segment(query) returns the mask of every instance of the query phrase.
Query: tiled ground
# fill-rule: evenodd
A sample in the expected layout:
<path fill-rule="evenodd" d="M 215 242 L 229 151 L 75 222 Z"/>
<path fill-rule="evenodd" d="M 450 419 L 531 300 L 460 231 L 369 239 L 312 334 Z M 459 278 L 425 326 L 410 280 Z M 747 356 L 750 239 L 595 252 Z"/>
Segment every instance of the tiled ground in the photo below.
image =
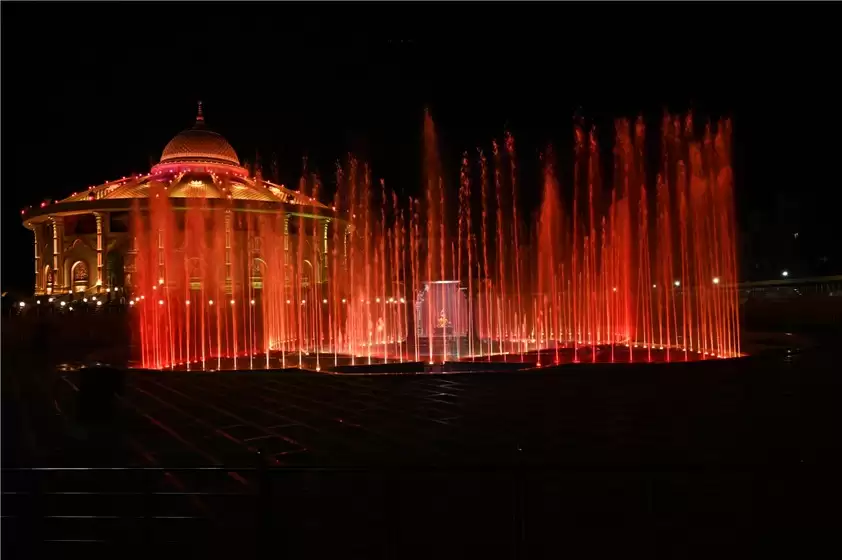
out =
<path fill-rule="evenodd" d="M 290 373 L 129 373 L 113 419 L 105 427 L 113 431 L 113 453 L 106 462 L 142 466 L 150 461 L 169 466 L 229 465 L 241 467 L 254 466 L 258 450 L 274 465 L 294 466 L 412 464 L 606 463 L 649 464 L 709 461 L 744 462 L 749 454 L 755 456 L 758 443 L 745 429 L 746 379 L 739 376 L 739 362 L 651 367 L 590 367 L 539 373 L 377 376 L 369 377 Z M 62 443 L 48 458 L 50 464 L 90 463 L 92 457 L 75 453 L 83 430 L 75 421 L 80 376 L 71 372 L 53 378 L 55 403 L 65 424 L 64 432 L 49 434 Z"/>
<path fill-rule="evenodd" d="M 838 482 L 821 474 L 839 458 L 839 386 L 832 353 L 819 352 L 742 361 L 660 366 L 615 366 L 565 367 L 558 371 L 452 375 L 356 376 L 313 374 L 130 373 L 111 420 L 99 429 L 77 423 L 79 375 L 75 373 L 8 377 L 4 366 L 4 466 L 136 466 L 147 470 L 4 471 L 4 534 L 14 534 L 20 547 L 61 539 L 144 543 L 181 542 L 212 557 L 228 550 L 255 550 L 260 542 L 296 557 L 335 555 L 385 558 L 548 557 L 576 551 L 590 557 L 603 549 L 615 553 L 641 546 L 667 547 L 667 557 L 725 548 L 736 552 L 759 527 L 772 534 L 779 525 L 821 527 L 820 504 L 839 496 Z M 258 471 L 257 450 L 281 471 Z M 805 510 L 804 496 L 818 497 Z"/>

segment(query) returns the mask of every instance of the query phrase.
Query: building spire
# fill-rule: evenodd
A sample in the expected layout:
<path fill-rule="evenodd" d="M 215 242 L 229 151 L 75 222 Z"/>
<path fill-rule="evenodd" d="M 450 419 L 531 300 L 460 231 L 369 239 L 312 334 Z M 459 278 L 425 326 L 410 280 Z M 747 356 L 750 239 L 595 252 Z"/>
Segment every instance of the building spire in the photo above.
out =
<path fill-rule="evenodd" d="M 204 124 L 204 119 L 202 106 L 202 102 L 200 99 L 198 102 L 198 110 L 196 120 L 196 125 L 199 126 L 203 126 Z"/>

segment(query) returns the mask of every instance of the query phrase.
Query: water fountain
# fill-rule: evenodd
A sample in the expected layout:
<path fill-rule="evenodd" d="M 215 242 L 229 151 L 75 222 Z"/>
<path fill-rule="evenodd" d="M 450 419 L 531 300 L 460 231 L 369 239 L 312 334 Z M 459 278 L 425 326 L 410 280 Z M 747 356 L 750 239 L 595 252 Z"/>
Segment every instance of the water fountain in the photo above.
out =
<path fill-rule="evenodd" d="M 424 196 L 403 201 L 382 182 L 372 182 L 370 169 L 353 158 L 337 170 L 331 229 L 322 228 L 299 212 L 231 212 L 230 201 L 189 198 L 178 208 L 165 196 L 150 196 L 148 207 L 135 206 L 133 221 L 138 285 L 145 288 L 134 296 L 140 366 L 158 369 L 270 369 L 294 367 L 315 370 L 357 367 L 364 370 L 378 364 L 465 362 L 510 362 L 531 367 L 580 362 L 662 362 L 730 358 L 740 356 L 730 121 L 724 120 L 695 136 L 692 117 L 665 116 L 661 125 L 661 154 L 653 185 L 647 184 L 644 123 L 621 120 L 616 123 L 612 189 L 605 189 L 596 134 L 576 124 L 572 206 L 562 203 L 562 187 L 552 149 L 543 154 L 543 199 L 533 227 L 526 228 L 518 206 L 519 182 L 515 139 L 510 135 L 473 159 L 464 154 L 458 185 L 458 201 L 448 201 L 432 117 L 425 115 Z M 299 191 L 317 197 L 319 181 L 304 174 Z"/>

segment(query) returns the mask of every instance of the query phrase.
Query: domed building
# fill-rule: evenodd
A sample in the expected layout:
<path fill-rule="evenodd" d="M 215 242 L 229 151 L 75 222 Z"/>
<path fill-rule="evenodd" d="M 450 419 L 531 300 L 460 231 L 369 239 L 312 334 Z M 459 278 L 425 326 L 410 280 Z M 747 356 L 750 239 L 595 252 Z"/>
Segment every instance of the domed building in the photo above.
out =
<path fill-rule="evenodd" d="M 136 237 L 130 233 L 134 214 L 148 212 L 151 197 L 165 193 L 172 210 L 184 210 L 195 199 L 210 207 L 224 204 L 227 212 L 234 214 L 256 212 L 283 214 L 288 223 L 292 217 L 308 220 L 306 245 L 309 251 L 327 255 L 330 223 L 339 224 L 331 208 L 302 193 L 265 180 L 258 174 L 254 177 L 241 164 L 236 152 L 223 136 L 207 128 L 200 103 L 194 126 L 177 134 L 165 147 L 158 162 L 147 174 L 123 178 L 93 187 L 60 200 L 23 211 L 23 225 L 34 232 L 35 295 L 53 295 L 131 290 L 135 271 Z M 325 281 L 324 271 L 317 265 L 312 278 L 317 284 Z M 322 268 L 327 266 L 326 259 L 318 258 Z M 297 235 L 287 227 L 285 235 Z M 227 218 L 225 224 L 237 223 Z M 285 246 L 297 245 L 286 241 Z"/>

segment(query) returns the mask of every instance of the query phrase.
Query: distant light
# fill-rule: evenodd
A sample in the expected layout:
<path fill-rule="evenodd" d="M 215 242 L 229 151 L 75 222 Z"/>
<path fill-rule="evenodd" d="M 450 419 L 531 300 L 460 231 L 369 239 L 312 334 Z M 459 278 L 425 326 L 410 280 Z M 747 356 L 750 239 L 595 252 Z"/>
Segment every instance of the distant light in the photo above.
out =
<path fill-rule="evenodd" d="M 135 304 L 134 300 L 130 300 L 129 303 L 130 306 L 133 306 Z"/>
<path fill-rule="evenodd" d="M 40 300 L 36 300 L 36 304 L 40 305 L 41 301 Z"/>
<path fill-rule="evenodd" d="M 145 295 L 142 295 L 141 294 L 140 299 L 145 299 Z"/>
<path fill-rule="evenodd" d="M 107 287 L 106 292 L 110 292 L 111 290 L 112 289 L 108 288 Z"/>
<path fill-rule="evenodd" d="M 613 292 L 617 292 L 617 288 L 615 286 L 613 289 Z"/>
<path fill-rule="evenodd" d="M 186 305 L 190 305 L 190 300 L 186 300 L 185 303 Z"/>
<path fill-rule="evenodd" d="M 346 299 L 344 297 L 341 301 L 342 303 L 346 303 Z"/>
<path fill-rule="evenodd" d="M 159 300 L 159 305 L 164 305 L 164 300 Z"/>
<path fill-rule="evenodd" d="M 156 288 L 158 287 L 153 285 L 152 288 L 154 290 L 158 289 Z"/>
<path fill-rule="evenodd" d="M 719 284 L 720 282 L 720 278 L 718 277 L 714 277 L 713 279 L 713 283 L 715 284 Z"/>
<path fill-rule="evenodd" d="M 61 301 L 60 304 L 61 307 L 63 307 L 67 304 L 66 303 L 65 301 Z"/>
<path fill-rule="evenodd" d="M 22 309 L 26 305 L 25 302 L 21 301 L 20 303 L 19 301 L 19 305 Z"/>
<path fill-rule="evenodd" d="M 405 298 L 401 297 L 403 298 L 400 298 L 400 303 L 403 303 L 401 304 L 405 303 Z"/>
<path fill-rule="evenodd" d="M 92 298 L 93 301 L 96 301 L 97 299 L 94 295 Z"/>
<path fill-rule="evenodd" d="M 233 305 L 235 304 L 235 300 L 233 298 L 231 301 L 230 299 L 230 304 Z"/>
<path fill-rule="evenodd" d="M 783 270 L 781 273 L 781 276 L 784 277 L 788 277 L 789 273 L 787 270 Z"/>
<path fill-rule="evenodd" d="M 73 306 L 69 307 L 69 311 L 73 311 L 73 307 L 71 307 Z"/>
<path fill-rule="evenodd" d="M 677 280 L 675 281 L 674 282 L 674 286 L 679 287 L 681 283 L 679 282 L 681 281 Z"/>
<path fill-rule="evenodd" d="M 291 300 L 288 299 L 286 302 L 287 304 L 291 304 Z"/>
<path fill-rule="evenodd" d="M 83 302 L 87 303 L 88 301 L 88 299 L 87 298 L 83 298 Z"/>
<path fill-rule="evenodd" d="M 255 304 L 255 300 L 253 298 L 250 302 L 251 305 L 254 305 Z"/>
<path fill-rule="evenodd" d="M 212 306 L 214 304 L 213 300 L 209 300 L 208 304 Z"/>
<path fill-rule="evenodd" d="M 102 301 L 97 301 L 97 306 L 101 306 L 102 305 Z"/>
<path fill-rule="evenodd" d="M 304 298 L 301 302 L 302 304 L 306 304 L 306 300 Z"/>
<path fill-rule="evenodd" d="M 328 300 L 327 299 L 323 299 L 323 304 L 327 304 L 328 302 Z"/>
<path fill-rule="evenodd" d="M 656 288 L 657 286 L 658 285 L 654 284 L 653 283 L 652 288 Z"/>
<path fill-rule="evenodd" d="M 380 303 L 380 299 L 378 296 L 376 299 L 376 303 Z"/>
<path fill-rule="evenodd" d="M 51 296 L 48 300 L 48 302 L 53 302 L 54 300 L 53 296 L 52 298 Z"/>

